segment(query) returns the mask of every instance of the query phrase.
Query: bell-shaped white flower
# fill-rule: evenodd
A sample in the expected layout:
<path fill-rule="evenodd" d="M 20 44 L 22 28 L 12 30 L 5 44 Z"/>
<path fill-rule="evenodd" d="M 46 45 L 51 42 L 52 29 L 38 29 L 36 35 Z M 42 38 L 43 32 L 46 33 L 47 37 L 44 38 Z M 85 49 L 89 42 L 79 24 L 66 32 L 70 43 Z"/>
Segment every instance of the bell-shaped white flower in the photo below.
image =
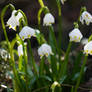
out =
<path fill-rule="evenodd" d="M 18 56 L 24 55 L 23 54 L 23 47 L 24 46 L 20 45 L 18 47 Z"/>
<path fill-rule="evenodd" d="M 50 13 L 48 13 L 44 16 L 43 21 L 43 25 L 50 26 L 54 23 L 55 23 L 55 21 L 54 16 Z"/>
<path fill-rule="evenodd" d="M 86 11 L 84 11 L 80 17 L 80 21 L 83 25 L 85 21 L 86 25 L 89 25 L 92 21 L 92 15 Z"/>
<path fill-rule="evenodd" d="M 61 0 L 61 3 L 64 4 L 64 2 L 67 0 Z"/>
<path fill-rule="evenodd" d="M 13 10 L 12 13 L 12 14 L 8 21 L 7 22 L 7 26 L 9 26 L 9 30 L 11 28 L 16 31 L 16 27 L 19 26 L 19 19 L 23 17 L 23 16 L 19 11 L 17 15 L 15 15 L 17 12 L 17 10 Z"/>
<path fill-rule="evenodd" d="M 24 26 L 26 27 L 23 27 L 19 34 L 20 38 L 23 40 L 30 38 L 32 37 L 30 36 L 35 36 L 33 37 L 37 36 L 35 34 L 36 30 L 28 26 Z"/>
<path fill-rule="evenodd" d="M 49 55 L 53 55 L 53 53 L 50 45 L 49 45 L 45 43 L 44 44 L 43 43 L 39 49 L 38 50 L 38 54 L 40 55 L 40 59 L 41 58 L 44 56 L 48 57 Z"/>
<path fill-rule="evenodd" d="M 72 30 L 73 31 L 69 33 L 70 41 L 79 42 L 81 41 L 79 40 L 81 40 L 83 36 L 79 29 L 77 28 L 76 28 Z"/>
<path fill-rule="evenodd" d="M 87 43 L 84 47 L 84 53 L 92 55 L 92 41 L 91 41 Z"/>

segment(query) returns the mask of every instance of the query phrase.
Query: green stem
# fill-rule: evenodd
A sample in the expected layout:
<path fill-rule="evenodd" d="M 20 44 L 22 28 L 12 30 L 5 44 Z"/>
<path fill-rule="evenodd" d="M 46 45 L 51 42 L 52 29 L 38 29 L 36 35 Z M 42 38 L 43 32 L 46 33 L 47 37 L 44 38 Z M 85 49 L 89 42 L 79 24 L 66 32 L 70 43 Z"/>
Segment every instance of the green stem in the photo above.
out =
<path fill-rule="evenodd" d="M 71 49 L 72 43 L 73 42 L 69 42 L 69 44 L 65 55 L 65 59 L 61 66 L 60 71 L 61 69 L 60 74 L 60 78 L 63 78 L 65 75 L 67 71 L 67 66 L 69 59 L 69 54 Z"/>
<path fill-rule="evenodd" d="M 23 66 L 22 65 L 23 60 L 22 57 L 23 59 L 22 54 L 20 57 L 19 55 L 19 59 L 18 63 L 19 61 L 18 65 L 19 71 L 21 71 Z"/>
<path fill-rule="evenodd" d="M 57 43 L 56 39 L 53 28 L 51 25 L 49 28 L 50 33 L 49 34 L 49 43 L 51 46 L 54 53 L 56 54 L 56 51 L 58 51 Z"/>
<path fill-rule="evenodd" d="M 13 49 L 12 51 L 11 45 L 8 38 L 6 31 L 6 28 L 4 22 L 4 17 L 5 13 L 9 7 L 13 10 L 16 8 L 11 4 L 7 5 L 3 8 L 3 9 L 1 13 L 1 19 L 2 27 L 4 32 L 5 38 L 7 42 L 8 47 L 11 59 L 10 57 L 10 67 L 11 65 L 13 70 L 14 76 L 14 80 L 16 87 L 15 86 L 15 91 L 19 92 L 20 83 L 18 79 L 18 77 L 16 73 L 17 73 L 15 66 L 14 58 L 13 53 Z M 18 88 L 18 89 L 17 90 L 17 88 Z"/>
<path fill-rule="evenodd" d="M 77 90 L 79 86 L 81 80 L 82 74 L 83 74 L 86 63 L 87 59 L 87 57 L 89 56 L 85 55 L 84 61 L 81 68 L 79 77 L 76 84 L 75 89 L 75 91 L 73 92 L 77 92 Z"/>
<path fill-rule="evenodd" d="M 27 66 L 28 62 L 27 55 L 27 50 L 26 43 L 25 45 L 23 41 L 24 53 L 24 65 L 25 69 L 24 67 L 25 71 L 26 83 L 26 92 L 28 92 L 28 75 Z"/>
<path fill-rule="evenodd" d="M 39 69 L 40 75 L 43 75 L 44 69 L 44 65 L 45 59 L 44 61 L 44 56 L 43 56 L 40 63 L 40 71 Z"/>
<path fill-rule="evenodd" d="M 58 13 L 58 17 L 59 25 L 58 26 L 59 30 L 58 34 L 59 32 L 58 42 L 59 40 L 59 47 L 61 50 L 61 46 L 62 34 L 62 22 L 61 9 L 61 2 L 59 1 L 60 2 L 57 1 Z"/>
<path fill-rule="evenodd" d="M 37 67 L 36 69 L 36 64 L 34 59 L 32 51 L 31 44 L 30 40 L 28 38 L 29 49 L 31 58 L 32 64 L 36 75 L 37 73 L 38 75 Z"/>
<path fill-rule="evenodd" d="M 41 7 L 44 7 L 44 4 L 42 0 L 38 0 L 39 3 Z"/>
<path fill-rule="evenodd" d="M 20 10 L 19 8 L 18 12 L 20 12 L 22 14 L 25 21 L 23 21 L 24 24 L 22 25 L 27 26 L 28 24 L 27 18 L 25 14 L 22 10 Z"/>
<path fill-rule="evenodd" d="M 71 92 L 75 92 L 73 91 L 74 89 L 74 87 L 72 85 Z"/>

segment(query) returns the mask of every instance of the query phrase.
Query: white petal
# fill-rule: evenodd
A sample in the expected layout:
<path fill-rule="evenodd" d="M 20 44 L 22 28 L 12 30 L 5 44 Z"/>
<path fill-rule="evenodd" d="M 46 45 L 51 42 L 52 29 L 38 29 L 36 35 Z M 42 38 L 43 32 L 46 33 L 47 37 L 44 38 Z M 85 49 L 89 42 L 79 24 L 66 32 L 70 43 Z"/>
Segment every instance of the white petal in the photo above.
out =
<path fill-rule="evenodd" d="M 19 56 L 23 55 L 23 47 L 24 46 L 20 45 L 18 47 L 18 54 Z"/>
<path fill-rule="evenodd" d="M 52 14 L 51 13 L 47 13 L 44 17 L 43 20 L 43 25 L 49 26 L 54 23 L 55 23 L 55 20 Z"/>
<path fill-rule="evenodd" d="M 70 41 L 79 42 L 80 42 L 81 38 L 82 40 L 83 35 L 81 33 L 79 29 L 76 28 L 74 29 L 69 33 Z"/>

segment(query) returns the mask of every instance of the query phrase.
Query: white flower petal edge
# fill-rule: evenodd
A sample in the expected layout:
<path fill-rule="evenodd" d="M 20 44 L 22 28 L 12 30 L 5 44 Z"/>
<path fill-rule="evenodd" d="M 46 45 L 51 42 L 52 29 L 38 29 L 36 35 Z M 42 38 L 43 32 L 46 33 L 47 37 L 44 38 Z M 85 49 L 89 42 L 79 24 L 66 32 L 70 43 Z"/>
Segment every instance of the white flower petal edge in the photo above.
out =
<path fill-rule="evenodd" d="M 36 37 L 35 32 L 38 31 L 28 26 L 24 26 L 20 32 L 19 34 L 20 38 L 24 41 L 26 39 L 31 38 L 31 36 L 35 37 L 35 35 Z"/>
<path fill-rule="evenodd" d="M 89 54 L 92 55 L 92 41 L 88 42 L 84 47 L 84 52 L 85 54 Z"/>
<path fill-rule="evenodd" d="M 61 3 L 64 4 L 64 2 L 67 0 L 61 0 Z"/>
<path fill-rule="evenodd" d="M 42 44 L 40 48 L 38 50 L 38 56 L 39 54 L 41 59 L 43 56 L 49 57 L 47 56 L 52 55 L 53 55 L 53 53 L 50 45 L 49 45 L 45 43 L 43 44 Z"/>
<path fill-rule="evenodd" d="M 83 25 L 85 21 L 86 25 L 89 25 L 92 21 L 92 15 L 86 11 L 85 11 L 81 14 L 80 19 L 80 21 Z"/>
<path fill-rule="evenodd" d="M 7 26 L 9 26 L 9 30 L 11 28 L 16 31 L 16 27 L 19 26 L 19 19 L 23 17 L 23 16 L 19 11 L 18 13 L 15 17 L 15 12 L 16 14 L 17 10 L 13 10 L 12 13 L 12 14 L 8 21 L 7 22 Z"/>
<path fill-rule="evenodd" d="M 19 56 L 23 55 L 23 47 L 24 46 L 20 45 L 18 47 L 18 54 Z"/>
<path fill-rule="evenodd" d="M 48 13 L 44 16 L 43 21 L 43 25 L 50 26 L 54 23 L 55 23 L 55 21 L 54 16 L 50 13 Z"/>
<path fill-rule="evenodd" d="M 69 33 L 70 41 L 79 42 L 81 41 L 79 40 L 81 40 L 83 36 L 78 28 L 76 28 L 72 30 L 73 31 Z"/>

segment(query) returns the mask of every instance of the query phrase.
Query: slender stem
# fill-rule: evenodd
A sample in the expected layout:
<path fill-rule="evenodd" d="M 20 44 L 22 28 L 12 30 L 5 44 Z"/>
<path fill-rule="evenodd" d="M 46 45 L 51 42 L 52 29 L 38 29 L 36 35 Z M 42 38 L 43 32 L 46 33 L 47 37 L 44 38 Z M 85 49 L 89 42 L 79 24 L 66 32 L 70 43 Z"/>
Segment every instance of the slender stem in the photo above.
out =
<path fill-rule="evenodd" d="M 9 6 L 8 4 L 2 11 L 1 14 L 1 22 L 4 33 L 6 41 L 7 41 L 8 47 L 9 49 L 9 43 L 8 36 L 7 35 L 5 26 L 4 21 L 4 15 Z"/>
<path fill-rule="evenodd" d="M 44 69 L 44 64 L 45 60 L 44 59 L 44 55 L 41 60 L 40 67 L 40 71 L 39 69 L 40 75 L 43 75 Z"/>
<path fill-rule="evenodd" d="M 73 92 L 77 92 L 77 90 L 79 86 L 82 75 L 83 74 L 86 63 L 87 59 L 87 57 L 89 56 L 85 55 L 84 61 L 81 68 L 79 77 L 76 84 L 75 89 L 75 91 Z"/>
<path fill-rule="evenodd" d="M 19 8 L 18 12 L 21 12 L 23 16 L 25 21 L 23 21 L 24 24 L 22 25 L 27 26 L 28 24 L 27 18 L 25 14 L 22 10 L 20 10 Z"/>
<path fill-rule="evenodd" d="M 58 39 L 59 43 L 59 47 L 61 50 L 61 46 L 62 34 L 62 22 L 61 9 L 61 2 L 59 1 L 60 2 L 57 1 L 58 12 L 58 16 L 59 26 L 58 24 L 59 28 L 58 26 L 59 30 L 59 33 L 58 31 L 59 35 Z"/>
<path fill-rule="evenodd" d="M 19 60 L 18 67 L 21 72 L 23 66 L 22 65 L 23 60 L 22 57 L 23 59 L 22 54 L 19 58 Z"/>
<path fill-rule="evenodd" d="M 71 92 L 75 92 L 73 91 L 74 89 L 74 87 L 72 85 L 71 90 Z"/>
<path fill-rule="evenodd" d="M 4 32 L 5 38 L 7 42 L 8 47 L 11 59 L 10 57 L 10 66 L 12 67 L 14 75 L 14 82 L 16 86 L 15 89 L 15 91 L 19 92 L 20 83 L 18 79 L 18 77 L 16 73 L 18 73 L 16 71 L 14 59 L 13 55 L 13 51 L 11 47 L 11 45 L 8 38 L 6 31 L 6 28 L 4 22 L 4 17 L 5 13 L 9 7 L 13 10 L 15 9 L 13 5 L 11 4 L 7 5 L 3 8 L 3 9 L 1 13 L 1 21 L 2 27 Z"/>
<path fill-rule="evenodd" d="M 70 49 L 71 51 L 72 42 L 70 42 L 67 49 L 65 56 L 65 59 L 61 66 L 60 71 L 61 69 L 59 76 L 60 74 L 60 79 L 62 75 L 63 78 L 64 77 L 66 73 L 67 69 L 67 66 L 69 57 Z"/>
<path fill-rule="evenodd" d="M 49 36 L 49 42 L 51 46 L 54 53 L 56 53 L 56 49 L 58 52 L 58 48 L 56 39 L 53 28 L 51 25 L 49 28 L 50 31 Z"/>
<path fill-rule="evenodd" d="M 44 4 L 42 0 L 38 0 L 39 3 L 41 7 L 44 7 Z"/>
<path fill-rule="evenodd" d="M 31 56 L 30 54 L 32 63 L 35 73 L 36 74 L 38 74 L 37 67 L 36 69 L 36 65 L 32 52 L 31 43 L 29 39 L 28 38 L 29 49 Z"/>
<path fill-rule="evenodd" d="M 24 59 L 25 65 L 24 63 L 26 77 L 26 92 L 28 92 L 28 75 L 27 66 L 28 62 L 27 55 L 27 50 L 26 43 L 25 45 L 23 41 L 24 53 Z"/>

